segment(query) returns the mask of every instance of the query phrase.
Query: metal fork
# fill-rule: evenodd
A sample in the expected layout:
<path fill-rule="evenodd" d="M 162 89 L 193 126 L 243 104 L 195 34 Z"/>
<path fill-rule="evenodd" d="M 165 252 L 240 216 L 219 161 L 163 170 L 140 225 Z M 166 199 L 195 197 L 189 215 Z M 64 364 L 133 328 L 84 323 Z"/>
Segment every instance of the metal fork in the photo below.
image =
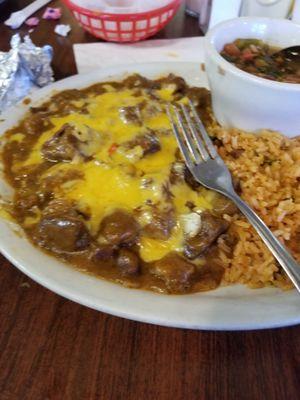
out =
<path fill-rule="evenodd" d="M 187 166 L 194 177 L 199 183 L 208 188 L 217 191 L 232 200 L 253 226 L 269 249 L 285 271 L 299 292 L 300 292 L 300 266 L 291 255 L 286 248 L 276 237 L 256 213 L 238 196 L 233 187 L 231 174 L 224 162 L 218 154 L 207 132 L 192 103 L 190 101 L 188 106 L 182 104 L 177 106 L 170 104 L 166 105 L 171 124 L 180 149 Z"/>

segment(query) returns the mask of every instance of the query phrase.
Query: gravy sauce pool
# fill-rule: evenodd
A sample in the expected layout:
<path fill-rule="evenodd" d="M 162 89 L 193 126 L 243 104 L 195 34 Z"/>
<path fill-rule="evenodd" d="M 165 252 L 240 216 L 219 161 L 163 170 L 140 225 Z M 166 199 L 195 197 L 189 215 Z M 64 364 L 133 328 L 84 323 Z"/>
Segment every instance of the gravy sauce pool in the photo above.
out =
<path fill-rule="evenodd" d="M 218 258 L 217 239 L 224 234 L 233 242 L 229 225 L 222 217 L 223 213 L 237 212 L 232 203 L 217 194 L 202 187 L 195 182 L 184 165 L 178 150 L 165 109 L 166 101 L 185 102 L 190 97 L 205 122 L 210 120 L 210 96 L 208 90 L 201 88 L 189 88 L 182 79 L 171 75 L 153 82 L 135 74 L 122 82 L 99 83 L 83 90 L 69 90 L 56 94 L 47 102 L 31 110 L 20 124 L 5 134 L 5 144 L 2 155 L 6 178 L 15 190 L 11 215 L 24 230 L 31 241 L 45 251 L 83 271 L 130 287 L 147 289 L 167 293 L 184 293 L 215 289 L 220 283 L 224 271 Z"/>

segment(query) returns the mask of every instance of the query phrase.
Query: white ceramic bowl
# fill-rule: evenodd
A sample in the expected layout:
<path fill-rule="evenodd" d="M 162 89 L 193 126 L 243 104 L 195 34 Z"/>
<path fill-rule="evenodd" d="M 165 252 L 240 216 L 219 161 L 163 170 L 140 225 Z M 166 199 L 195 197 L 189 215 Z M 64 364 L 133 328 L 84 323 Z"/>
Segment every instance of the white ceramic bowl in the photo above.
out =
<path fill-rule="evenodd" d="M 238 38 L 253 38 L 260 39 L 271 45 L 282 48 L 300 44 L 300 25 L 284 19 L 242 17 L 230 20 L 219 24 L 207 33 L 205 43 L 206 70 L 208 77 L 212 94 L 212 100 L 214 113 L 219 123 L 223 126 L 239 128 L 248 131 L 255 131 L 263 128 L 279 131 L 290 137 L 300 135 L 300 84 L 285 83 L 273 81 L 258 77 L 243 71 L 227 61 L 219 54 L 225 44 L 232 42 Z"/>

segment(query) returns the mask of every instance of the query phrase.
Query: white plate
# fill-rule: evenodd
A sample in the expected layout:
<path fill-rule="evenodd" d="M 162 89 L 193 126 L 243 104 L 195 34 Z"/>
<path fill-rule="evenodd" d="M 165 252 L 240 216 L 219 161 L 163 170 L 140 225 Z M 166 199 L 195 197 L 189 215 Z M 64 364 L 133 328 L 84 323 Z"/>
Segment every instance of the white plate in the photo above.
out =
<path fill-rule="evenodd" d="M 15 233 L 13 226 L 5 221 L 0 221 L 0 248 L 3 254 L 16 266 L 23 272 L 34 280 L 51 290 L 67 298 L 92 308 L 115 315 L 135 320 L 169 326 L 196 329 L 225 330 L 239 330 L 267 328 L 285 326 L 300 323 L 300 298 L 296 291 L 284 292 L 274 288 L 253 290 L 238 285 L 219 289 L 214 291 L 182 296 L 171 295 L 167 296 L 145 291 L 129 289 L 79 272 L 51 257 L 34 247 L 23 237 Z M 198 64 L 186 63 L 151 63 L 111 68 L 86 75 L 78 75 L 58 82 L 53 85 L 38 91 L 32 96 L 33 104 L 40 101 L 44 101 L 54 90 L 61 90 L 71 88 L 82 88 L 99 81 L 122 78 L 128 73 L 137 72 L 151 78 L 171 72 L 175 73 L 185 78 L 189 84 L 201 86 L 207 85 L 206 77 Z M 0 134 L 16 123 L 29 106 L 19 105 L 4 115 L 5 120 L 0 126 Z M 0 195 L 6 195 L 7 187 L 0 178 Z"/>

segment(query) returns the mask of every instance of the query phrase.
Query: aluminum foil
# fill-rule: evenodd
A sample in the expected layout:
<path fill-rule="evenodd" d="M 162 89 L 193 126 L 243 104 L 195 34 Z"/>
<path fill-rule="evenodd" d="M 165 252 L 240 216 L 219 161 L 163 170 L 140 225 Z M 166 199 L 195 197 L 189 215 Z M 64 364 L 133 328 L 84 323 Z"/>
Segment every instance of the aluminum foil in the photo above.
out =
<path fill-rule="evenodd" d="M 53 81 L 53 72 L 50 66 L 53 54 L 52 47 L 47 45 L 41 48 L 34 45 L 28 35 L 22 41 L 18 33 L 11 38 L 11 50 L 8 52 L 0 52 L 0 113 L 26 96 L 34 87 L 42 87 Z"/>

